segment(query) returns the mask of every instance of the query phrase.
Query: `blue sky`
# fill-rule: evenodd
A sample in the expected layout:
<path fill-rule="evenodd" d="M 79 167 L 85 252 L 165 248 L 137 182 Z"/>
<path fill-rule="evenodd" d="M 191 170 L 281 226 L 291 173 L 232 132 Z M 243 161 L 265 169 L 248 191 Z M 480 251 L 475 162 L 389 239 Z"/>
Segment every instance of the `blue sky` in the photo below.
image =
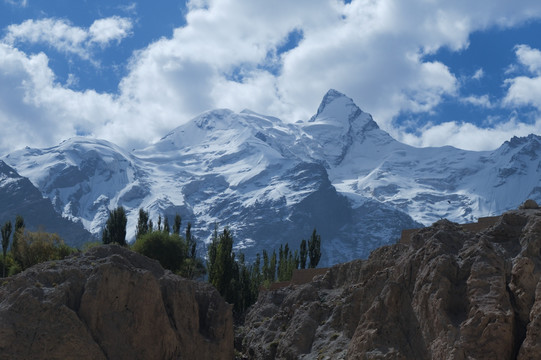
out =
<path fill-rule="evenodd" d="M 296 1 L 208 0 L 142 2 L 136 1 L 0 0 L 0 125 L 3 130 L 0 154 L 26 146 L 50 146 L 72 136 L 87 135 L 107 139 L 129 149 L 148 145 L 172 129 L 204 111 L 215 108 L 249 109 L 288 121 L 307 120 L 315 111 L 327 89 L 334 88 L 348 95 L 365 111 L 371 113 L 378 124 L 397 139 L 415 146 L 435 146 L 448 145 L 474 150 L 494 149 L 513 136 L 541 133 L 541 3 L 535 1 L 479 0 L 475 2 L 432 0 L 300 0 Z"/>

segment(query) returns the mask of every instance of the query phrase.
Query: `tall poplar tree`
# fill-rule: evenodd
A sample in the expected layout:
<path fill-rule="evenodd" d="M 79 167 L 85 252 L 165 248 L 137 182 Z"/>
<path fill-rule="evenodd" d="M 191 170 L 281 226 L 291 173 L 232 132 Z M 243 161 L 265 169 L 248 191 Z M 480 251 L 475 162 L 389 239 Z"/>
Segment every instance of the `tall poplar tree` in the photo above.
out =
<path fill-rule="evenodd" d="M 126 231 L 127 219 L 125 210 L 121 205 L 115 209 L 109 212 L 109 217 L 103 230 L 102 237 L 102 241 L 104 244 L 117 243 L 123 246 L 126 246 Z"/>
<path fill-rule="evenodd" d="M 310 268 L 315 268 L 318 264 L 321 257 L 321 252 L 320 248 L 321 244 L 321 239 L 320 235 L 318 235 L 315 228 L 314 229 L 312 235 L 309 241 L 308 242 L 308 250 L 310 262 L 309 265 Z"/>
<path fill-rule="evenodd" d="M 305 239 L 302 239 L 300 246 L 300 267 L 301 269 L 305 269 L 306 268 L 307 254 L 307 244 Z"/>
<path fill-rule="evenodd" d="M 169 223 L 168 218 L 165 214 L 164 217 L 164 222 L 163 231 L 168 234 L 170 233 L 170 227 Z"/>
<path fill-rule="evenodd" d="M 139 214 L 136 232 L 136 239 L 148 233 L 149 233 L 149 213 L 141 208 L 139 210 Z"/>
<path fill-rule="evenodd" d="M 4 225 L 1 230 L 2 240 L 3 260 L 3 277 L 5 277 L 5 271 L 6 257 L 7 249 L 9 245 L 9 240 L 11 235 L 12 229 L 12 224 L 10 220 L 8 220 Z"/>
<path fill-rule="evenodd" d="M 181 221 L 181 216 L 177 213 L 175 216 L 173 227 L 173 233 L 180 235 Z"/>

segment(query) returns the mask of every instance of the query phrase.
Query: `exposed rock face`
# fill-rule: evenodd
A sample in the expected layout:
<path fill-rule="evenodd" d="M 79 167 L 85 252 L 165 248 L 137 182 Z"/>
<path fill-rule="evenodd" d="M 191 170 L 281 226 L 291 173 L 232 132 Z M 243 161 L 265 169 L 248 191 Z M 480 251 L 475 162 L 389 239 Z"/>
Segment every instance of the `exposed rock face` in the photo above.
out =
<path fill-rule="evenodd" d="M 4 281 L 0 287 L 0 359 L 215 359 L 231 359 L 233 355 L 233 323 L 231 306 L 225 303 L 216 290 L 208 284 L 189 281 L 164 270 L 157 262 L 118 246 L 113 245 L 94 248 L 84 254 L 61 261 L 42 263 Z"/>
<path fill-rule="evenodd" d="M 244 356 L 253 359 L 538 359 L 541 353 L 541 209 L 528 209 L 504 213 L 495 225 L 479 233 L 469 232 L 456 224 L 443 220 L 414 234 L 410 244 L 397 244 L 380 248 L 372 253 L 368 260 L 351 262 L 332 267 L 325 275 L 316 278 L 310 283 L 262 293 L 259 299 L 247 316 L 244 329 Z"/>

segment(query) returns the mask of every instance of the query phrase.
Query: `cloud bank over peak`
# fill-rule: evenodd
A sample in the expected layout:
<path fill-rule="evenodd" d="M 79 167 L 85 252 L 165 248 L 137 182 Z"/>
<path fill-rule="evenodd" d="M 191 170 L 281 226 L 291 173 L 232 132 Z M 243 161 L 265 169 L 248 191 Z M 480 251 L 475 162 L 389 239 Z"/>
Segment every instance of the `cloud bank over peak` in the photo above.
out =
<path fill-rule="evenodd" d="M 398 139 L 420 147 L 447 144 L 470 149 L 493 149 L 513 135 L 527 135 L 523 132 L 539 132 L 538 121 L 524 123 L 513 117 L 486 127 L 453 119 L 437 124 L 425 124 L 415 132 L 406 132 L 404 126 L 395 122 L 396 117 L 407 112 L 413 120 L 417 114 L 430 113 L 447 98 L 476 107 L 492 108 L 530 105 L 541 111 L 540 51 L 519 43 L 515 49 L 517 66 L 528 68 L 530 76 L 522 75 L 507 79 L 505 99 L 496 99 L 486 94 L 461 94 L 462 82 L 445 63 L 430 57 L 442 49 L 457 52 L 468 48 L 471 33 L 496 28 L 504 30 L 541 18 L 541 3 L 531 0 L 523 1 L 519 6 L 504 0 L 494 1 L 456 2 L 413 0 L 354 0 L 348 3 L 336 0 L 313 0 L 258 2 L 247 0 L 191 0 L 186 3 L 185 23 L 170 34 L 134 51 L 116 93 L 98 93 L 92 90 L 73 90 L 58 80 L 48 64 L 51 55 L 23 53 L 19 44 L 45 44 L 58 51 L 99 63 L 98 49 L 111 46 L 130 36 L 137 36 L 132 19 L 115 16 L 96 20 L 87 28 L 76 26 L 63 19 L 30 20 L 8 26 L 0 46 L 0 93 L 9 93 L 0 110 L 0 123 L 14 139 L 2 143 L 1 152 L 26 145 L 51 145 L 76 134 L 87 134 L 107 139 L 129 148 L 139 147 L 155 141 L 168 131 L 204 111 L 215 108 L 230 108 L 237 111 L 247 108 L 292 122 L 311 118 L 327 89 L 335 88 L 353 98 L 362 109 L 371 113 L 380 126 Z M 469 75 L 474 81 L 483 81 L 487 71 L 479 66 L 476 72 Z M 20 128 L 30 129 L 22 134 Z"/>

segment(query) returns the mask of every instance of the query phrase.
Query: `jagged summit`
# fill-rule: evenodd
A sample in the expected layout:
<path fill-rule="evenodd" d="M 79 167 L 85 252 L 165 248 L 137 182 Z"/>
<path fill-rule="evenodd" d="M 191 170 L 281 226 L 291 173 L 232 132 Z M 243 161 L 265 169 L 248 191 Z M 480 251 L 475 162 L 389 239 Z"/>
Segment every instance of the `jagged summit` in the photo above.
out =
<path fill-rule="evenodd" d="M 341 93 L 331 88 L 324 96 L 319 106 L 316 114 L 309 119 L 308 123 L 318 122 L 335 123 L 342 123 L 347 126 L 352 115 L 358 115 L 363 111 L 356 105 L 352 99 Z"/>

